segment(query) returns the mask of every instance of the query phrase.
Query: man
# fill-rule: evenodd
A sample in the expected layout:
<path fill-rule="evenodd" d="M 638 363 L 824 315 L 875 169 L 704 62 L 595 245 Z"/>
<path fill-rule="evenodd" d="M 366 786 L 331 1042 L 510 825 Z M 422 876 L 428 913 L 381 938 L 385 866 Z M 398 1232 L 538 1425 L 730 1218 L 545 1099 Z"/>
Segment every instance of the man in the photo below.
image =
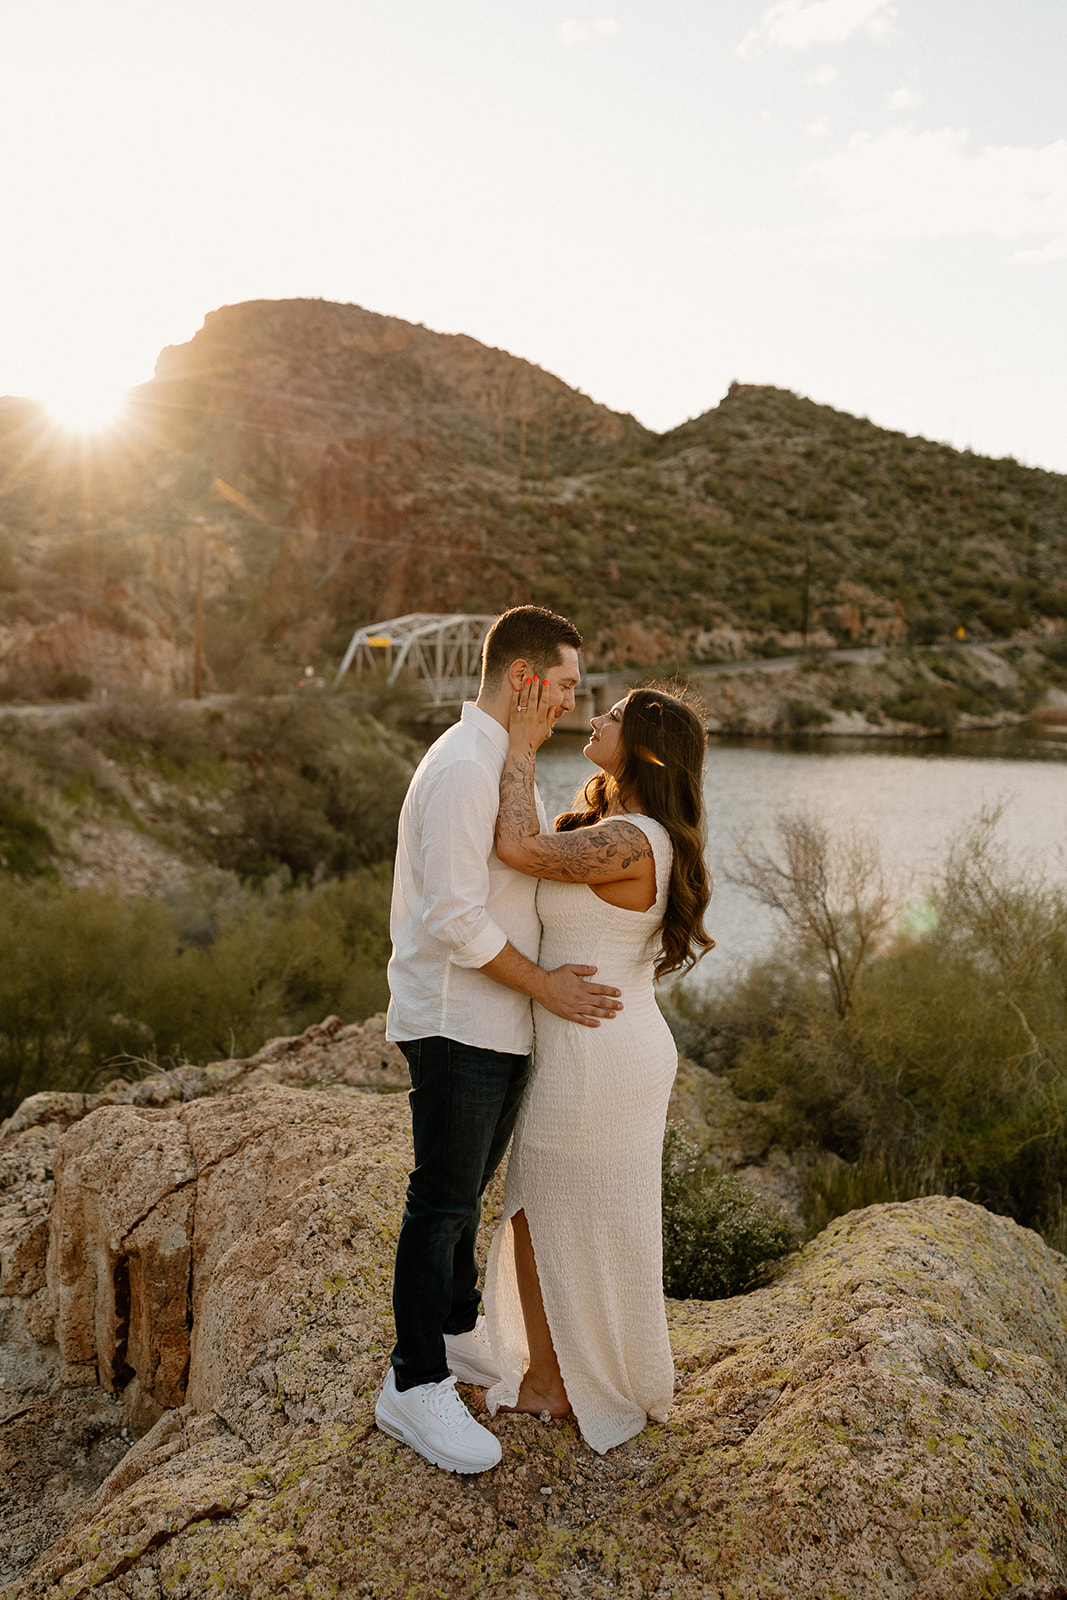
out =
<path fill-rule="evenodd" d="M 536 965 L 541 931 L 535 908 L 536 880 L 502 864 L 493 848 L 500 776 L 507 756 L 509 709 L 525 678 L 544 679 L 558 715 L 574 708 L 582 637 L 568 620 L 540 607 L 522 606 L 503 613 L 485 637 L 478 700 L 463 706 L 461 720 L 433 744 L 414 774 L 400 819 L 391 916 L 390 1004 L 386 1034 L 405 1052 L 410 1071 L 414 1156 L 397 1250 L 393 1298 L 397 1340 L 375 1414 L 378 1425 L 444 1469 L 471 1474 L 497 1465 L 502 1454 L 496 1437 L 476 1421 L 455 1391 L 455 1380 L 496 1381 L 478 1312 L 480 1300 L 474 1249 L 484 1190 L 503 1156 L 515 1122 L 529 1069 L 532 1034 L 531 999 L 573 1023 L 595 1027 L 619 1010 L 618 990 L 589 982 L 596 968 L 572 965 L 546 971 Z"/>

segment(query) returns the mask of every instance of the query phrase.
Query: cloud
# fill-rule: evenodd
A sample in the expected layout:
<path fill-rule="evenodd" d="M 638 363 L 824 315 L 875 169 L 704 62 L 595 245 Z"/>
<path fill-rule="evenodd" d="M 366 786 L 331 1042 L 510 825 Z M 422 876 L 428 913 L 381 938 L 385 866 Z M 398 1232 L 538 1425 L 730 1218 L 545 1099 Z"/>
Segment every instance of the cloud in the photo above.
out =
<path fill-rule="evenodd" d="M 901 87 L 887 96 L 887 103 L 892 110 L 903 110 L 915 108 L 920 104 L 921 98 L 916 92 L 907 87 Z"/>
<path fill-rule="evenodd" d="M 1041 264 L 1067 257 L 1067 235 L 1044 246 L 1030 250 L 1022 250 L 1014 252 L 1012 259 L 1029 264 Z"/>
<path fill-rule="evenodd" d="M 559 36 L 562 42 L 569 45 L 584 43 L 593 35 L 604 37 L 614 35 L 620 29 L 617 20 L 611 17 L 599 17 L 592 24 L 574 19 L 569 19 L 562 24 L 559 31 Z"/>
<path fill-rule="evenodd" d="M 830 131 L 830 118 L 824 115 L 806 125 L 804 132 L 810 135 L 822 137 L 827 135 Z"/>
<path fill-rule="evenodd" d="M 800 48 L 817 43 L 839 43 L 861 30 L 873 38 L 882 38 L 891 33 L 898 9 L 889 0 L 780 0 L 764 12 L 759 25 L 745 36 L 736 49 L 739 56 L 755 55 L 763 45 L 774 45 L 787 48 Z"/>
<path fill-rule="evenodd" d="M 826 87 L 833 83 L 838 76 L 837 69 L 832 65 L 827 63 L 822 65 L 814 72 L 807 77 L 806 82 L 816 87 Z"/>
<path fill-rule="evenodd" d="M 808 164 L 800 173 L 800 183 L 836 207 L 837 215 L 828 222 L 793 231 L 795 242 L 806 247 L 844 249 L 865 254 L 884 241 L 909 238 L 943 238 L 982 234 L 1003 240 L 1042 237 L 1050 242 L 1017 252 L 1016 259 L 1032 262 L 1060 259 L 1067 240 L 1067 140 L 1060 139 L 1042 148 L 975 146 L 966 131 L 895 129 L 877 137 L 857 134 L 843 151 Z"/>

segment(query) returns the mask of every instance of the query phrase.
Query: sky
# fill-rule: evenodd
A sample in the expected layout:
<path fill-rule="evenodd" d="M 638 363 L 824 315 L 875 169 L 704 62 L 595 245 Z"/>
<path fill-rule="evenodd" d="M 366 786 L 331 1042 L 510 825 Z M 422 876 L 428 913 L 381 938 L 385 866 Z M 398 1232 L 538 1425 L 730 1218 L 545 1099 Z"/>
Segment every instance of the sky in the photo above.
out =
<path fill-rule="evenodd" d="M 189 340 L 212 308 L 253 298 L 323 297 L 471 336 L 537 363 L 598 400 L 661 432 L 717 405 L 731 380 L 779 385 L 888 427 L 1067 473 L 1067 0 L 560 0 L 6 0 L 0 14 L 0 216 L 0 392 L 38 396 L 71 423 L 101 417 L 125 387 L 149 379 L 160 348 Z"/>

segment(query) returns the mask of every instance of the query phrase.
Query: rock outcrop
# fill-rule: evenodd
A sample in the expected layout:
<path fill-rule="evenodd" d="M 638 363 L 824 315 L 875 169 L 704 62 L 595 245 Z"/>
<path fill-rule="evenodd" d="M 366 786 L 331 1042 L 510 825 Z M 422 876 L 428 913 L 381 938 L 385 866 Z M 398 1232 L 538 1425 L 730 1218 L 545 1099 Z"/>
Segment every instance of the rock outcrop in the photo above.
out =
<path fill-rule="evenodd" d="M 243 1085 L 161 1105 L 137 1103 L 131 1086 L 81 1114 L 72 1097 L 39 1097 L 6 1127 L 0 1148 L 8 1207 L 0 1217 L 4 1305 L 21 1304 L 20 1342 L 6 1370 L 7 1535 L 5 1600 L 229 1596 L 654 1597 L 971 1600 L 1000 1595 L 1052 1600 L 1067 1586 L 1067 1264 L 1030 1232 L 957 1198 L 872 1207 L 839 1220 L 802 1251 L 771 1286 L 729 1302 L 668 1304 L 678 1378 L 673 1417 L 604 1459 L 590 1452 L 572 1424 L 499 1417 L 504 1463 L 474 1480 L 446 1476 L 374 1429 L 372 1408 L 392 1337 L 388 1286 L 409 1150 L 405 1099 L 328 1082 L 331 1053 L 347 1042 L 329 1029 L 242 1072 Z M 314 1088 L 255 1078 L 308 1055 L 322 1065 Z M 498 1214 L 499 1188 L 490 1193 L 486 1232 Z"/>

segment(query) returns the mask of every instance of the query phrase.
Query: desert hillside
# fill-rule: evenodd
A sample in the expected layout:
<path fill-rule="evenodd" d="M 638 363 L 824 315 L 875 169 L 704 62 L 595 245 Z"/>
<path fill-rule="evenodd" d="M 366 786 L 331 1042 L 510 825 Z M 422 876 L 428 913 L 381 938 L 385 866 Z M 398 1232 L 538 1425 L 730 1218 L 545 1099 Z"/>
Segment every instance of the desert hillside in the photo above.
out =
<path fill-rule="evenodd" d="M 568 609 L 586 633 L 592 667 L 711 662 L 814 645 L 929 643 L 965 631 L 974 640 L 1054 635 L 1067 615 L 1067 478 L 900 435 L 778 389 L 736 385 L 716 408 L 660 437 L 516 356 L 351 306 L 317 301 L 261 301 L 215 310 L 189 344 L 168 348 L 114 430 L 88 439 L 61 433 L 33 401 L 0 400 L 0 671 L 9 699 L 132 684 L 165 692 L 189 692 L 197 593 L 203 591 L 207 687 L 248 688 L 280 663 L 283 677 L 308 661 L 328 671 L 355 626 L 414 610 L 491 610 L 530 599 Z"/>

